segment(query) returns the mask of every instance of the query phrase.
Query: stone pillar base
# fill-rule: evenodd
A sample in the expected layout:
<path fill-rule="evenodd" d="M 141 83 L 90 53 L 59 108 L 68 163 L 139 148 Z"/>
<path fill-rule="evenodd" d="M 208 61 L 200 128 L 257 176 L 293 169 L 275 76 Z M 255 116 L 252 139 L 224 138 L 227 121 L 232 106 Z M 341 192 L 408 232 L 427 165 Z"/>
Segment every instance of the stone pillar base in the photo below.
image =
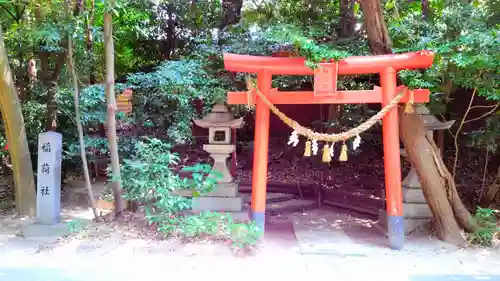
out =
<path fill-rule="evenodd" d="M 199 211 L 230 212 L 238 212 L 242 210 L 243 203 L 243 199 L 241 196 L 235 197 L 223 197 L 204 196 L 200 197 L 193 198 L 192 205 L 192 210 L 196 212 Z"/>
<path fill-rule="evenodd" d="M 407 235 L 411 233 L 420 229 L 425 228 L 430 224 L 431 218 L 407 218 L 405 217 L 403 222 L 403 226 L 404 234 Z M 385 210 L 380 209 L 379 212 L 379 222 L 380 226 L 384 227 L 384 233 L 387 233 L 387 215 Z M 403 209 L 404 211 L 404 206 Z"/>
<path fill-rule="evenodd" d="M 220 183 L 213 187 L 213 191 L 203 196 L 214 197 L 237 197 L 238 195 L 238 186 L 235 182 L 231 182 L 229 183 Z"/>

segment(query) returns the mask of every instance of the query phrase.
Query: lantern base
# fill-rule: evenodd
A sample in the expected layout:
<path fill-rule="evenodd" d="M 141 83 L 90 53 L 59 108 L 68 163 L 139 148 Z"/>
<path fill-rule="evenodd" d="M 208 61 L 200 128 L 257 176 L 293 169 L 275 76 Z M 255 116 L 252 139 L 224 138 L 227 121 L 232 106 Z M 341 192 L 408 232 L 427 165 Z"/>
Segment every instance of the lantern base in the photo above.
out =
<path fill-rule="evenodd" d="M 243 198 L 239 196 L 237 197 L 213 197 L 204 196 L 200 197 L 193 198 L 192 206 L 192 210 L 196 212 L 197 211 L 230 212 L 238 212 L 242 210 L 243 202 Z"/>

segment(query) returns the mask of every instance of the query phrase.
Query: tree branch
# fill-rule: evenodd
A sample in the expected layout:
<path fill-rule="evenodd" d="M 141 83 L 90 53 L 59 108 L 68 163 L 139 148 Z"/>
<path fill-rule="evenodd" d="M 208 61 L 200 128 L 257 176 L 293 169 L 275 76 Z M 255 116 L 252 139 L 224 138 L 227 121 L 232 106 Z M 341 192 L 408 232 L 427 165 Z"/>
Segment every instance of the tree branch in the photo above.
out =
<path fill-rule="evenodd" d="M 479 105 L 473 106 L 472 105 L 471 110 L 473 109 L 480 108 L 489 108 L 498 107 L 498 104 L 493 104 L 495 105 Z"/>
<path fill-rule="evenodd" d="M 498 104 L 493 107 L 495 108 L 493 108 L 489 111 L 480 116 L 479 117 L 464 121 L 463 123 L 465 124 L 471 122 L 479 120 L 493 113 L 499 106 L 499 104 Z"/>

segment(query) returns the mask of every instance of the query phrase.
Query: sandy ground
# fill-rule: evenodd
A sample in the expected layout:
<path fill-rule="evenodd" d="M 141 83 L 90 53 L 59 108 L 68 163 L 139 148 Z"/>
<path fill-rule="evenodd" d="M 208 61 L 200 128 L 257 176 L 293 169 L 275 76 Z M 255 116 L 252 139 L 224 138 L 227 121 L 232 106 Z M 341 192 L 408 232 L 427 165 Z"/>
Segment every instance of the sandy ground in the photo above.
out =
<path fill-rule="evenodd" d="M 385 238 L 375 231 L 374 222 L 328 209 L 315 210 L 310 212 L 273 217 L 263 246 L 251 256 L 235 256 L 226 245 L 203 242 L 192 244 L 154 239 L 146 229 L 128 224 L 92 223 L 87 220 L 92 217 L 90 211 L 79 208 L 66 208 L 63 213 L 63 220 L 72 222 L 74 233 L 62 238 L 50 235 L 27 237 L 22 231 L 33 224 L 30 220 L 4 219 L 0 225 L 0 280 L 16 281 L 49 280 L 53 281 L 68 280 L 149 280 L 166 279 L 177 276 L 190 280 L 197 278 L 208 280 L 243 280 L 261 278 L 332 278 L 343 280 L 500 280 L 500 254 L 498 249 L 459 249 L 448 246 L 424 234 L 418 234 L 408 237 L 404 249 L 400 251 L 389 250 L 385 245 Z M 292 232 L 286 225 L 293 225 Z"/>
<path fill-rule="evenodd" d="M 0 218 L 0 281 L 17 281 L 144 280 L 156 280 L 173 278 L 213 280 L 255 280 L 313 278 L 360 281 L 364 280 L 439 281 L 453 280 L 458 281 L 479 280 L 500 281 L 500 249 L 458 248 L 443 244 L 424 232 L 413 234 L 407 237 L 404 250 L 399 251 L 390 250 L 386 245 L 387 239 L 377 228 L 376 221 L 332 209 L 319 209 L 307 212 L 268 217 L 265 241 L 261 247 L 251 255 L 237 255 L 231 251 L 228 245 L 206 241 L 195 243 L 183 243 L 177 240 L 162 240 L 155 236 L 155 232 L 143 222 L 140 214 L 130 214 L 121 222 L 92 223 L 92 212 L 80 204 L 84 197 L 73 195 L 64 206 L 62 213 L 62 224 L 49 228 L 41 228 L 35 225 L 32 220 L 16 218 L 4 213 Z"/>

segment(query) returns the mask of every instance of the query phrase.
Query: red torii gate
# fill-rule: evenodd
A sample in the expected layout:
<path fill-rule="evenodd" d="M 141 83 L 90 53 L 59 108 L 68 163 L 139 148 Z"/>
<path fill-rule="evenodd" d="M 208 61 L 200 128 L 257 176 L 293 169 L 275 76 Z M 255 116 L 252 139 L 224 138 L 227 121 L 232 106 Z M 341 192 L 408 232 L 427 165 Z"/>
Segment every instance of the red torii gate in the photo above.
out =
<path fill-rule="evenodd" d="M 273 104 L 343 104 L 366 103 L 381 103 L 384 107 L 397 95 L 396 76 L 397 72 L 404 69 L 428 68 L 432 65 L 434 57 L 433 53 L 429 51 L 420 51 L 410 53 L 374 56 L 352 56 L 334 63 L 326 63 L 320 64 L 330 76 L 319 80 L 319 85 L 326 94 L 319 94 L 315 87 L 315 92 L 309 91 L 288 92 L 271 89 L 272 75 L 314 75 L 315 71 L 306 65 L 306 59 L 298 57 L 272 57 L 230 54 L 224 54 L 224 62 L 226 70 L 234 72 L 243 72 L 257 75 L 257 86 L 261 93 Z M 383 117 L 383 138 L 386 204 L 389 244 L 391 248 L 401 249 L 404 241 L 402 202 L 402 191 L 400 157 L 398 108 L 394 107 Z M 265 219 L 266 192 L 268 161 L 268 153 L 270 109 L 256 94 L 254 89 L 251 94 L 256 107 L 254 146 L 254 156 L 252 176 L 252 195 L 251 214 L 252 218 L 264 231 Z M 376 87 L 372 90 L 350 91 L 336 91 L 336 89 L 325 89 L 325 85 L 336 87 L 336 74 L 347 75 L 375 73 L 380 73 L 381 87 Z M 247 104 L 249 97 L 247 92 L 228 92 L 228 104 Z M 429 90 L 413 90 L 413 103 L 424 103 L 429 101 Z M 405 103 L 409 101 L 408 89 L 400 102 Z M 321 77 L 321 73 L 316 76 Z"/>

